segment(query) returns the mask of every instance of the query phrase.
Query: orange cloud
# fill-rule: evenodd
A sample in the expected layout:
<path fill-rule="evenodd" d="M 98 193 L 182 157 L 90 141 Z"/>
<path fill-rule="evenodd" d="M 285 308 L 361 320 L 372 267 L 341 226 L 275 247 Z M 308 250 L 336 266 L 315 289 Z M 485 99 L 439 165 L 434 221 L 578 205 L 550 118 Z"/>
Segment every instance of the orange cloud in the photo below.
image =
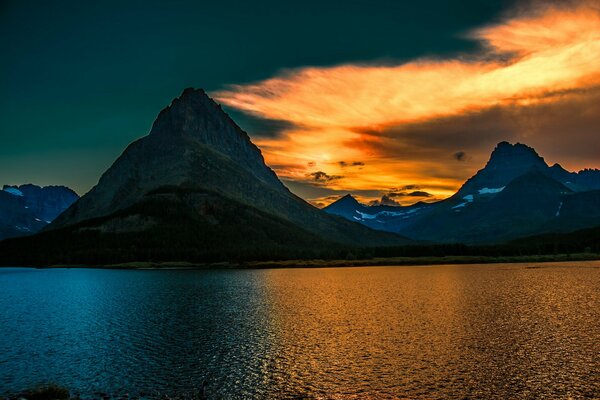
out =
<path fill-rule="evenodd" d="M 376 134 L 390 127 L 418 123 L 476 112 L 501 105 L 524 106 L 562 99 L 564 94 L 600 85 L 600 14 L 599 9 L 588 5 L 569 8 L 547 8 L 537 14 L 517 17 L 500 24 L 476 30 L 471 36 L 487 46 L 486 61 L 481 57 L 471 60 L 419 60 L 398 65 L 345 65 L 323 68 L 312 67 L 289 71 L 270 79 L 247 85 L 234 85 L 213 95 L 224 104 L 263 118 L 286 121 L 297 127 L 284 132 L 278 138 L 257 140 L 268 163 L 276 165 L 276 172 L 287 179 L 302 180 L 311 172 L 318 170 L 342 177 L 325 184 L 335 190 L 382 189 L 416 182 L 438 197 L 449 196 L 464 178 L 450 174 L 432 174 L 445 160 L 426 160 L 404 159 L 403 154 L 385 155 L 376 150 L 386 139 Z M 361 171 L 346 171 L 339 164 L 339 160 L 359 160 L 366 165 Z"/>

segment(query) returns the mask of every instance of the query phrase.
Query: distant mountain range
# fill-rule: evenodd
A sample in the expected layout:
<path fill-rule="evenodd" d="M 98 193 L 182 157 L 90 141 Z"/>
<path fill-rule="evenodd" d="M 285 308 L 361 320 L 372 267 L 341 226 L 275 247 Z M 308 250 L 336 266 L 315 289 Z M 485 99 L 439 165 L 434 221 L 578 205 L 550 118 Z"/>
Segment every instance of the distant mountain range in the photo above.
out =
<path fill-rule="evenodd" d="M 174 260 L 219 261 L 235 259 L 283 258 L 311 256 L 315 252 L 343 245 L 356 246 L 379 246 L 408 244 L 412 242 L 397 234 L 373 230 L 361 224 L 323 212 L 291 193 L 264 162 L 261 152 L 227 114 L 201 90 L 187 89 L 160 113 L 148 135 L 132 143 L 102 176 L 96 186 L 72 205 L 40 234 L 0 245 L 0 250 L 27 246 L 48 262 L 115 262 L 133 260 Z"/>
<path fill-rule="evenodd" d="M 407 246 L 420 245 L 422 253 L 434 243 L 457 243 L 480 244 L 507 242 L 528 235 L 529 244 L 538 240 L 533 235 L 567 232 L 600 225 L 600 170 L 585 170 L 575 173 L 566 171 L 559 165 L 550 166 L 531 148 L 522 144 L 498 143 L 487 165 L 471 178 L 450 198 L 434 203 L 420 202 L 407 207 L 362 205 L 349 194 L 321 211 L 291 193 L 264 162 L 261 152 L 227 114 L 201 90 L 187 89 L 158 114 L 149 134 L 130 144 L 90 191 L 81 198 L 65 187 L 7 186 L 0 192 L 0 238 L 29 235 L 0 242 L 0 263 L 24 265 L 119 263 L 131 261 L 180 261 L 207 262 L 302 258 L 336 258 L 353 256 L 352 251 L 362 254 L 394 254 Z M 579 233 L 568 236 L 538 236 L 544 241 L 561 239 L 563 248 L 577 248 L 568 242 L 582 237 Z M 509 249 L 519 247 L 511 242 Z"/>
<path fill-rule="evenodd" d="M 0 240 L 10 237 L 29 235 L 38 232 L 44 228 L 80 197 L 72 190 L 63 186 L 50 186 L 42 187 L 30 184 L 18 186 L 5 185 L 0 192 Z"/>
<path fill-rule="evenodd" d="M 415 240 L 438 242 L 452 242 L 474 244 L 505 242 L 519 237 L 554 232 L 567 232 L 600 225 L 600 170 L 587 169 L 576 173 L 567 171 L 558 164 L 549 167 L 531 146 L 501 142 L 494 149 L 486 166 L 465 182 L 456 194 L 447 199 L 433 203 L 419 203 L 406 207 L 384 206 L 369 206 L 358 203 L 351 195 L 344 196 L 324 209 L 328 213 L 359 222 L 374 229 L 399 233 Z"/>

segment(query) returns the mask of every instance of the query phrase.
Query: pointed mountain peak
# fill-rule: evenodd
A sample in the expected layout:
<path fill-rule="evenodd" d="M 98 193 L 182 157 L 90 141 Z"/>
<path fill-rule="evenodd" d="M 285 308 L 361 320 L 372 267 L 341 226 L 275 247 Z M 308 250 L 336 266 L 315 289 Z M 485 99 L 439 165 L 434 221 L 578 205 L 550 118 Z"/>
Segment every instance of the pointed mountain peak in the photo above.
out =
<path fill-rule="evenodd" d="M 149 141 L 154 147 L 162 149 L 175 145 L 188 150 L 193 142 L 209 147 L 214 151 L 226 156 L 246 169 L 252 170 L 254 174 L 272 182 L 277 180 L 273 172 L 265 166 L 261 152 L 251 141 L 247 133 L 240 128 L 218 104 L 201 89 L 187 88 L 165 108 L 160 112 L 153 125 L 149 135 Z"/>
<path fill-rule="evenodd" d="M 362 205 L 350 194 L 346 194 L 324 208 L 324 209 L 329 210 L 341 208 L 350 208 L 353 210 Z"/>
<path fill-rule="evenodd" d="M 226 125 L 234 125 L 237 129 L 241 131 L 237 126 L 214 100 L 209 97 L 203 89 L 186 88 L 179 97 L 173 99 L 170 105 L 164 108 L 159 114 L 153 124 L 150 135 L 167 135 L 178 136 L 199 134 L 197 133 L 220 127 Z"/>
<path fill-rule="evenodd" d="M 336 200 L 336 204 L 337 203 L 359 204 L 359 203 L 351 194 L 347 194 Z"/>

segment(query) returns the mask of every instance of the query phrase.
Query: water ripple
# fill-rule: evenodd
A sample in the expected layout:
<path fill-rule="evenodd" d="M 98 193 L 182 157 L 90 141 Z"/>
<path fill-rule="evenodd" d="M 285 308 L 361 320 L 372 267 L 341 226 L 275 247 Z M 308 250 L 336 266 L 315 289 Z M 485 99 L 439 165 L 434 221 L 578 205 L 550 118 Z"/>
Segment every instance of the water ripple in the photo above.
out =
<path fill-rule="evenodd" d="M 158 393 L 193 393 L 207 380 L 210 398 L 319 398 L 327 399 L 402 398 L 420 399 L 453 398 L 600 398 L 600 262 L 567 264 L 515 265 L 206 271 L 21 270 L 0 269 L 0 394 L 45 382 L 56 382 L 81 393 L 83 398 L 98 398 L 98 393 L 133 394 L 149 398 Z"/>

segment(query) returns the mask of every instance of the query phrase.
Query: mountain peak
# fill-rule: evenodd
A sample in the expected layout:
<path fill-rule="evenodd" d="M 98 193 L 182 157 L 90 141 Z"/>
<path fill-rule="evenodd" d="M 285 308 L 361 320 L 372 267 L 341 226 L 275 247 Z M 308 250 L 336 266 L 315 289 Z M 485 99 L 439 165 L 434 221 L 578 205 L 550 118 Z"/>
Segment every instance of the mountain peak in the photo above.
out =
<path fill-rule="evenodd" d="M 546 170 L 548 166 L 544 159 L 531 147 L 524 144 L 518 143 L 513 144 L 503 141 L 498 144 L 492 153 L 489 160 L 484 169 L 507 183 L 511 180 L 525 172 L 534 169 L 539 169 Z"/>
<path fill-rule="evenodd" d="M 498 188 L 506 186 L 508 183 L 517 177 L 533 169 L 546 170 L 549 168 L 544 160 L 533 148 L 521 143 L 512 144 L 506 141 L 499 142 L 492 152 L 489 160 L 484 168 L 480 170 L 463 185 L 457 194 L 461 197 L 467 194 L 474 193 L 478 190 L 484 188 Z"/>
<path fill-rule="evenodd" d="M 537 164 L 538 165 L 548 167 L 544 160 L 532 147 L 519 143 L 512 144 L 506 141 L 504 141 L 497 144 L 490 157 L 488 165 L 498 162 L 502 163 L 506 162 L 515 163 L 513 162 L 525 163 L 533 165 Z"/>
<path fill-rule="evenodd" d="M 326 210 L 343 209 L 349 208 L 353 210 L 361 206 L 359 202 L 349 193 L 339 198 L 332 203 L 323 208 Z"/>
<path fill-rule="evenodd" d="M 146 143 L 147 147 L 154 147 L 159 153 L 170 147 L 178 147 L 179 151 L 184 154 L 199 145 L 210 148 L 211 150 L 227 157 L 232 161 L 264 180 L 282 186 L 273 173 L 265 164 L 260 150 L 252 143 L 248 134 L 237 125 L 222 108 L 219 104 L 209 97 L 203 89 L 186 88 L 179 97 L 172 100 L 171 104 L 161 111 L 154 122 Z"/>
<path fill-rule="evenodd" d="M 187 134 L 191 134 L 195 131 L 207 131 L 222 126 L 225 122 L 235 125 L 229 117 L 214 100 L 209 97 L 203 89 L 186 88 L 179 97 L 174 98 L 170 105 L 161 110 L 153 124 L 150 134 L 155 135 L 167 134 L 173 136 L 181 136 Z"/>
<path fill-rule="evenodd" d="M 330 204 L 330 206 L 334 205 L 345 206 L 358 206 L 361 204 L 350 194 L 346 194 L 335 201 L 334 203 Z"/>
<path fill-rule="evenodd" d="M 182 96 L 197 95 L 203 95 L 207 97 L 208 97 L 205 92 L 202 88 L 198 88 L 198 89 L 191 87 L 189 87 L 184 89 L 180 97 L 179 98 L 184 97 Z"/>
<path fill-rule="evenodd" d="M 366 207 L 360 203 L 350 194 L 346 194 L 327 206 L 322 209 L 330 214 L 339 215 L 351 220 L 354 221 L 352 217 L 356 215 L 356 211 L 362 210 Z"/>

